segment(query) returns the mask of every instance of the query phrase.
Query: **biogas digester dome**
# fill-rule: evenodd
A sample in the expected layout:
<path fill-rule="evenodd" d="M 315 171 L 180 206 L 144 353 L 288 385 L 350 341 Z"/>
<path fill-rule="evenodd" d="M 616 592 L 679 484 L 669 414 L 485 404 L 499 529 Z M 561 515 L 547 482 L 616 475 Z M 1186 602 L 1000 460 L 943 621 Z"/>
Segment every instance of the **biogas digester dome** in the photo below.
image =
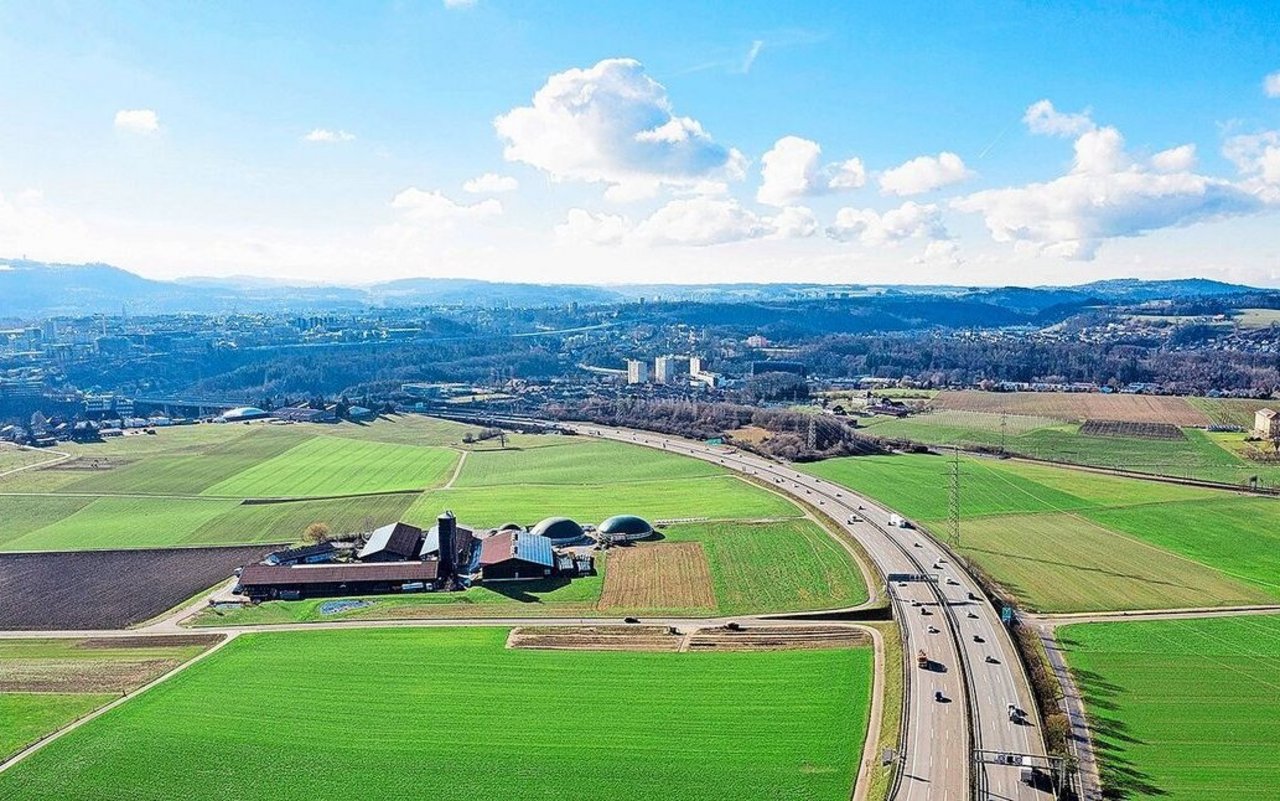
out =
<path fill-rule="evenodd" d="M 653 530 L 651 525 L 644 519 L 634 515 L 621 514 L 610 517 L 598 526 L 598 532 L 613 541 L 626 541 L 646 538 L 652 534 Z"/>
<path fill-rule="evenodd" d="M 580 525 L 571 519 L 564 517 L 553 517 L 542 520 L 531 529 L 532 534 L 544 536 L 551 540 L 553 545 L 561 545 L 577 541 L 583 538 L 584 530 Z"/>

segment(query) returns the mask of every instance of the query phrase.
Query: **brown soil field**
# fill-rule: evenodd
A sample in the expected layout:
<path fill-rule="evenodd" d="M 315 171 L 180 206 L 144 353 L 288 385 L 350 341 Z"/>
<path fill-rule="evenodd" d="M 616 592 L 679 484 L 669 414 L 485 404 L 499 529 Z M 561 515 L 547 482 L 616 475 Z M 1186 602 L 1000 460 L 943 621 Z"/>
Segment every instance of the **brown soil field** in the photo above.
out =
<path fill-rule="evenodd" d="M 660 543 L 617 548 L 611 551 L 599 608 L 656 609 L 714 609 L 716 604 L 709 566 L 701 544 L 696 542 Z"/>
<path fill-rule="evenodd" d="M 721 628 L 700 630 L 691 637 L 689 645 L 690 650 L 778 650 L 851 647 L 866 645 L 872 641 L 865 630 L 842 626 L 745 626 L 737 630 Z"/>
<path fill-rule="evenodd" d="M 1186 439 L 1185 433 L 1178 426 L 1164 423 L 1115 421 L 1089 419 L 1081 427 L 1079 431 L 1081 436 L 1136 438 L 1177 441 Z"/>
<path fill-rule="evenodd" d="M 276 546 L 258 545 L 230 547 L 0 554 L 0 630 L 118 629 L 144 621 L 229 578 L 235 568 L 257 561 Z"/>
<path fill-rule="evenodd" d="M 623 626 L 560 627 L 521 627 L 513 629 L 507 643 L 508 647 L 519 648 L 574 650 L 611 650 L 676 652 L 683 641 L 683 636 L 674 633 L 668 627 L 627 625 Z"/>
<path fill-rule="evenodd" d="M 943 391 L 932 403 L 933 408 L 963 411 L 1041 416 L 1067 421 L 1094 419 L 1114 421 L 1164 423 L 1177 426 L 1206 426 L 1212 422 L 1206 414 L 1182 397 L 1120 394 L 1043 392 L 1019 392 Z"/>

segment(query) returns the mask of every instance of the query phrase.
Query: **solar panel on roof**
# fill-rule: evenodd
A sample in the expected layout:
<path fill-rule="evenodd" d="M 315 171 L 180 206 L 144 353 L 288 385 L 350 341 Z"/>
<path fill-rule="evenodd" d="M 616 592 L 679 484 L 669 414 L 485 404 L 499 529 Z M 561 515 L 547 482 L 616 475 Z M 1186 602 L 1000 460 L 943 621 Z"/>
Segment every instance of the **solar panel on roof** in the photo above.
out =
<path fill-rule="evenodd" d="M 515 534 L 515 555 L 520 559 L 547 567 L 553 566 L 554 560 L 551 541 L 548 537 L 522 532 Z"/>

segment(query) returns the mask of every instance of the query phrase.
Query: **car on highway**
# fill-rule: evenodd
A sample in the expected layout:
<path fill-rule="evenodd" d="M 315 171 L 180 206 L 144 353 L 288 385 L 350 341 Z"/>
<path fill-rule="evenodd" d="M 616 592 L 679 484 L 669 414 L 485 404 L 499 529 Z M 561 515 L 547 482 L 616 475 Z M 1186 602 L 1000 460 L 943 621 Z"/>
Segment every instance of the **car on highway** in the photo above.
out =
<path fill-rule="evenodd" d="M 971 619 L 976 619 L 980 616 L 977 616 L 979 615 L 971 610 L 967 613 L 967 617 Z"/>
<path fill-rule="evenodd" d="M 933 634 L 937 634 L 941 631 L 935 626 L 931 625 L 927 628 L 928 633 Z"/>
<path fill-rule="evenodd" d="M 907 583 L 905 581 L 901 581 L 896 585 L 899 587 L 906 587 Z"/>
<path fill-rule="evenodd" d="M 945 696 L 941 690 L 935 690 L 934 697 L 936 702 L 945 702 Z"/>
<path fill-rule="evenodd" d="M 637 624 L 640 622 L 638 618 L 634 617 L 624 617 L 624 623 L 631 624 Z"/>
<path fill-rule="evenodd" d="M 977 634 L 973 634 L 973 641 L 976 643 L 984 643 L 985 641 L 983 637 Z"/>
<path fill-rule="evenodd" d="M 921 606 L 921 615 L 926 615 L 924 616 L 930 615 L 933 613 L 926 607 Z"/>
<path fill-rule="evenodd" d="M 946 584 L 954 586 L 958 586 L 960 584 L 955 579 L 951 577 L 947 577 Z"/>
<path fill-rule="evenodd" d="M 989 654 L 985 658 L 985 662 L 992 664 L 1000 664 L 999 660 L 995 657 Z"/>
<path fill-rule="evenodd" d="M 923 547 L 921 543 L 919 542 L 914 542 L 913 545 L 914 547 L 919 548 Z"/>

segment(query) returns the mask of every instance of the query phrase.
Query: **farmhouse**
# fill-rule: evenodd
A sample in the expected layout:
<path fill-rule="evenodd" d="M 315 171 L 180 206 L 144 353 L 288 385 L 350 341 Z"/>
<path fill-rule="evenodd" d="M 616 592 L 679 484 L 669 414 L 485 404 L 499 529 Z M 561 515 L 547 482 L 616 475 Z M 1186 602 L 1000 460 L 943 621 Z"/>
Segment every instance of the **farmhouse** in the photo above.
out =
<path fill-rule="evenodd" d="M 332 542 L 326 541 L 319 543 L 269 553 L 264 560 L 264 564 L 273 565 L 312 564 L 333 561 L 337 550 Z"/>
<path fill-rule="evenodd" d="M 423 532 L 421 528 L 402 522 L 398 522 L 378 528 L 371 533 L 365 545 L 358 553 L 358 559 L 363 562 L 389 562 L 409 560 L 419 555 Z"/>
<path fill-rule="evenodd" d="M 527 532 L 508 531 L 495 534 L 482 542 L 480 559 L 481 573 L 484 581 L 522 580 L 546 578 L 552 575 L 555 563 L 551 540 L 544 536 Z"/>
<path fill-rule="evenodd" d="M 1280 414 L 1269 408 L 1262 408 L 1255 413 L 1255 434 L 1264 439 L 1273 439 L 1280 438 Z"/>
<path fill-rule="evenodd" d="M 433 588 L 438 578 L 438 563 L 434 561 L 418 562 L 418 561 L 398 563 L 346 564 L 288 566 L 257 564 L 244 567 L 239 578 L 238 589 L 254 600 L 272 599 L 293 600 L 309 597 L 392 593 Z"/>

